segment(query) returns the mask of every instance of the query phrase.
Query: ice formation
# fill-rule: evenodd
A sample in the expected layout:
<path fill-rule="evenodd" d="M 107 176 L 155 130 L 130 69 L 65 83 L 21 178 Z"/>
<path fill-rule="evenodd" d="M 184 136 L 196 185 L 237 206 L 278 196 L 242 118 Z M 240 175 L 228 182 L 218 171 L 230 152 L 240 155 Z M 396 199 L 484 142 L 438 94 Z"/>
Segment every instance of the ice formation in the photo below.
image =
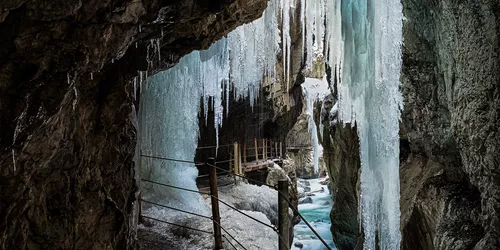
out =
<path fill-rule="evenodd" d="M 345 123 L 356 122 L 359 134 L 362 166 L 361 177 L 361 219 L 365 236 L 364 249 L 375 249 L 375 233 L 379 234 L 379 244 L 382 249 L 398 249 L 401 238 L 399 227 L 399 150 L 398 123 L 400 114 L 401 96 L 398 89 L 401 65 L 402 15 L 401 3 L 397 0 L 385 0 L 381 2 L 345 0 L 323 0 L 307 1 L 301 0 L 300 18 L 303 35 L 303 49 L 306 55 L 305 66 L 311 68 L 315 58 L 325 56 L 333 72 L 331 82 L 338 82 L 338 119 Z M 276 55 L 282 52 L 283 78 L 288 87 L 291 55 L 290 24 L 292 20 L 296 0 L 271 0 L 267 9 L 260 19 L 239 27 L 205 51 L 196 51 L 184 57 L 176 67 L 145 80 L 144 74 L 140 74 L 142 122 L 142 154 L 189 160 L 193 160 L 198 137 L 198 113 L 201 105 L 196 101 L 202 98 L 205 112 L 211 108 L 215 113 L 215 126 L 217 130 L 222 125 L 224 112 L 223 95 L 227 97 L 232 89 L 235 98 L 249 98 L 252 105 L 257 97 L 262 79 L 266 76 L 276 80 Z M 193 164 L 169 162 L 143 158 L 143 166 L 148 179 L 196 190 L 195 179 L 197 172 Z M 169 197 L 165 201 L 172 205 L 200 210 L 206 210 L 199 195 L 170 190 L 155 190 L 159 187 L 150 186 L 152 198 Z M 152 52 L 159 50 L 159 45 L 152 42 Z M 310 126 L 310 132 L 317 136 L 316 131 L 311 131 L 317 126 Z M 307 111 L 312 113 L 310 104 Z"/>
<path fill-rule="evenodd" d="M 206 119 L 210 107 L 215 115 L 216 142 L 218 146 L 218 129 L 222 125 L 224 109 L 222 102 L 224 89 L 227 101 L 229 97 L 229 89 L 234 89 L 235 98 L 249 98 L 252 106 L 260 89 L 261 80 L 265 75 L 275 78 L 276 55 L 279 51 L 279 33 L 276 15 L 282 12 L 275 1 L 271 1 L 267 9 L 261 18 L 253 22 L 239 27 L 204 51 L 195 51 L 182 58 L 176 66 L 146 79 L 143 73 L 139 73 L 139 83 L 142 92 L 141 117 L 141 149 L 143 155 L 190 161 L 194 159 L 198 136 L 198 114 L 200 107 L 198 100 L 202 99 Z M 194 164 L 142 157 L 143 178 L 165 184 L 196 190 L 195 178 L 198 172 Z M 197 194 L 143 182 L 146 198 L 180 208 L 188 208 L 202 213 L 207 211 Z M 158 50 L 158 43 L 151 41 L 148 51 L 148 61 L 152 66 L 149 53 Z"/>
<path fill-rule="evenodd" d="M 365 1 L 343 0 L 341 6 L 337 4 L 335 12 L 341 12 L 342 24 L 342 43 L 334 42 L 330 40 L 330 44 L 337 43 L 338 49 L 333 46 L 329 48 L 330 54 L 329 59 L 335 61 L 339 59 L 336 52 L 342 51 L 341 62 L 341 69 L 336 78 L 342 78 L 338 86 L 339 96 L 338 116 L 342 122 L 356 122 L 360 143 L 361 165 L 361 192 L 360 202 L 361 220 L 365 236 L 364 243 L 364 249 L 375 249 L 376 244 L 376 236 L 378 232 L 378 243 L 381 249 L 399 249 L 401 240 L 400 225 L 399 194 L 399 122 L 402 99 L 399 89 L 399 82 L 401 67 L 402 22 L 402 7 L 399 0 Z M 328 29 L 338 29 L 337 21 Z M 338 70 L 340 64 L 334 64 Z"/>
<path fill-rule="evenodd" d="M 308 131 L 311 136 L 311 141 L 313 148 L 313 160 L 314 172 L 318 174 L 320 152 L 321 150 L 321 146 L 319 142 L 316 123 L 314 120 L 314 106 L 317 100 L 321 100 L 330 93 L 330 92 L 326 76 L 321 80 L 313 78 L 306 78 L 304 83 L 301 85 L 304 93 L 306 104 L 306 112 L 308 120 Z"/>

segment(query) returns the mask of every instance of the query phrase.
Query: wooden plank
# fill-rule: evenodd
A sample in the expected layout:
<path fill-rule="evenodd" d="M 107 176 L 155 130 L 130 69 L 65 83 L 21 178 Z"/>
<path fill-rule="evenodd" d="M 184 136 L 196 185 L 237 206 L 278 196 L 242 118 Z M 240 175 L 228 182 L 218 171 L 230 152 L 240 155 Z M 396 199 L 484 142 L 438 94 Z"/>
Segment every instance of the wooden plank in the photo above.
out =
<path fill-rule="evenodd" d="M 255 157 L 256 159 L 254 160 L 258 161 L 259 160 L 258 151 L 258 145 L 257 140 L 258 139 L 254 138 L 255 153 Z"/>

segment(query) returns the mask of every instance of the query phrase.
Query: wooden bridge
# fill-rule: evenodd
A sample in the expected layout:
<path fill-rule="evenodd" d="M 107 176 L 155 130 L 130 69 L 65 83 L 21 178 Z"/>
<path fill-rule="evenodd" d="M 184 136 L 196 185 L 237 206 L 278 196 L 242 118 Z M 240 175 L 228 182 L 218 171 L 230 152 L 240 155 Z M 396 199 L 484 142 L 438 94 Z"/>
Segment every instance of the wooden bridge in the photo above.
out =
<path fill-rule="evenodd" d="M 239 144 L 237 142 L 233 144 L 233 151 L 230 155 L 230 169 L 236 174 L 243 174 L 247 172 L 254 171 L 262 169 L 266 169 L 276 163 L 282 161 L 283 155 L 283 146 L 281 142 L 275 142 L 271 140 L 267 139 L 259 139 L 255 138 L 249 148 L 248 143 Z"/>

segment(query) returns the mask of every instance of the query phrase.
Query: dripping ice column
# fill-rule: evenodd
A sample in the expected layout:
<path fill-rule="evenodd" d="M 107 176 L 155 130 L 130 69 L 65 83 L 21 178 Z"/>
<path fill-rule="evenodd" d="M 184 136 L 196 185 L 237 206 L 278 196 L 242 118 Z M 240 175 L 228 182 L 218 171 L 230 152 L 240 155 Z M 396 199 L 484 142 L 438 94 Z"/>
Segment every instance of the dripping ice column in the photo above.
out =
<path fill-rule="evenodd" d="M 143 155 L 157 156 L 182 160 L 193 161 L 198 139 L 198 123 L 199 101 L 201 95 L 200 80 L 200 57 L 198 52 L 194 52 L 180 59 L 180 63 L 170 70 L 161 72 L 149 78 L 147 84 L 142 93 L 141 120 L 142 124 L 141 143 L 141 150 Z M 198 171 L 194 164 L 147 158 L 142 157 L 142 178 L 183 188 L 197 190 L 195 179 Z M 208 211 L 202 197 L 198 194 L 143 182 L 143 198 L 178 208 L 196 212 L 207 213 Z"/>
<path fill-rule="evenodd" d="M 361 186 L 360 203 L 361 219 L 365 237 L 364 242 L 364 249 L 376 249 L 376 236 L 378 232 L 378 243 L 381 249 L 399 249 L 401 240 L 400 225 L 399 194 L 399 122 L 402 99 L 399 90 L 399 81 L 401 66 L 402 19 L 402 7 L 399 0 L 374 0 L 362 1 L 346 0 L 341 3 L 343 47 L 341 81 L 339 85 L 339 103 L 340 119 L 345 122 L 356 122 L 360 141 L 361 167 Z"/>

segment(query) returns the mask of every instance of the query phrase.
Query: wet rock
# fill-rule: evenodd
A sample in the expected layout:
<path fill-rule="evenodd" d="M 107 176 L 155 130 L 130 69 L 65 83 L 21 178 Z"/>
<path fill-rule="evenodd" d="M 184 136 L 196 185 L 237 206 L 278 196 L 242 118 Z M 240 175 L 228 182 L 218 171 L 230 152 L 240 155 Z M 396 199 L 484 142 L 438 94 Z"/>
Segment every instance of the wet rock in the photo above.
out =
<path fill-rule="evenodd" d="M 312 198 L 310 197 L 307 197 L 299 199 L 299 204 L 304 204 L 313 203 Z"/>
<path fill-rule="evenodd" d="M 296 242 L 295 241 L 294 246 L 298 248 L 303 248 L 303 244 L 300 242 Z"/>

